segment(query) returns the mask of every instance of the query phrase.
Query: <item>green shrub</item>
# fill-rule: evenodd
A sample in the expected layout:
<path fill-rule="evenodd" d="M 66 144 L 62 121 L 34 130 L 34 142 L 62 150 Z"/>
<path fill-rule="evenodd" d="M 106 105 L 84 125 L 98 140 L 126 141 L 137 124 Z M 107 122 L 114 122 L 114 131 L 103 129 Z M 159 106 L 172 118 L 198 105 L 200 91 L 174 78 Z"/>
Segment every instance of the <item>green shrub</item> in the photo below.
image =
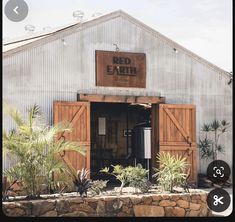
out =
<path fill-rule="evenodd" d="M 169 155 L 171 154 L 164 152 L 162 152 L 157 155 L 157 161 L 159 165 L 159 169 L 153 168 L 157 172 L 152 176 L 157 178 L 157 183 L 166 191 L 174 192 L 173 191 L 173 187 L 175 186 L 179 186 L 185 183 L 185 182 L 187 175 L 185 174 L 186 168 L 187 170 L 188 165 L 186 162 L 186 158 L 181 157 L 177 155 Z"/>
<path fill-rule="evenodd" d="M 44 182 L 41 178 L 45 178 L 49 193 L 53 188 L 53 172 L 58 173 L 66 171 L 68 168 L 61 158 L 59 154 L 64 152 L 66 150 L 73 150 L 84 154 L 81 148 L 76 145 L 76 143 L 62 140 L 64 139 L 55 140 L 56 136 L 61 133 L 71 131 L 69 124 L 63 123 L 59 123 L 53 126 L 48 126 L 43 119 L 42 115 L 38 106 L 36 105 L 29 109 L 26 120 L 24 120 L 18 110 L 8 104 L 4 104 L 4 111 L 12 118 L 16 125 L 16 129 L 9 132 L 10 133 L 3 132 L 3 148 L 4 152 L 11 154 L 11 158 L 15 158 L 16 164 L 9 169 L 5 170 L 3 174 L 11 180 L 17 180 L 22 182 L 27 193 L 28 197 L 35 197 L 40 194 L 41 186 Z"/>
<path fill-rule="evenodd" d="M 124 186 L 128 184 L 133 187 L 135 188 L 139 188 L 142 192 L 144 192 L 148 191 L 149 187 L 148 186 L 149 184 L 147 178 L 148 170 L 144 169 L 139 163 L 136 167 L 131 166 L 125 167 L 125 168 L 120 165 L 117 165 L 113 166 L 113 170 L 110 174 L 109 169 L 108 167 L 107 167 L 101 170 L 101 172 L 107 173 L 116 177 L 116 179 L 120 181 L 121 182 L 120 191 L 119 189 L 120 194 L 122 194 L 122 190 Z"/>
<path fill-rule="evenodd" d="M 150 183 L 147 178 L 148 172 L 148 170 L 144 169 L 141 164 L 139 164 L 135 167 L 130 166 L 126 168 L 126 170 L 129 186 L 133 187 L 137 189 L 141 189 L 139 190 L 144 193 L 148 192 L 148 191 L 150 187 Z"/>
<path fill-rule="evenodd" d="M 94 180 L 93 182 L 92 180 L 91 186 L 89 190 L 93 195 L 98 195 L 102 194 L 102 193 L 106 187 L 107 185 L 108 180 Z"/>

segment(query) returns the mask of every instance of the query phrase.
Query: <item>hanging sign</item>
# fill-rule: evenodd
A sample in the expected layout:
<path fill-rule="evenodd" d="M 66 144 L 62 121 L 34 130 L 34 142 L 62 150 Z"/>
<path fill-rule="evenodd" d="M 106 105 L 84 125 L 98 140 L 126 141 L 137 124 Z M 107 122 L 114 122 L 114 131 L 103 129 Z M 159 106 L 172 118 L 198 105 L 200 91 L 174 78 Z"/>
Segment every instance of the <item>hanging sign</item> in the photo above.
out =
<path fill-rule="evenodd" d="M 143 53 L 116 52 L 110 51 L 101 51 L 97 50 L 95 55 L 96 61 L 96 86 L 122 87 L 129 87 L 146 88 L 146 55 Z"/>

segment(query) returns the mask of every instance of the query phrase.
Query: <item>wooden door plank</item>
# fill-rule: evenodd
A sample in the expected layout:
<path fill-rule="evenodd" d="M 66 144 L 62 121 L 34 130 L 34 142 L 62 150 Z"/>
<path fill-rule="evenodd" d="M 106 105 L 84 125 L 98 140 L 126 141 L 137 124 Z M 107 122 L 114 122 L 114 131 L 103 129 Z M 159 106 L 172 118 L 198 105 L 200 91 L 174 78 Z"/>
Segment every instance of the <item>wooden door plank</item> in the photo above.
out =
<path fill-rule="evenodd" d="M 75 115 L 74 115 L 70 121 L 68 120 L 66 121 L 70 122 L 70 123 L 72 126 L 73 128 L 73 126 L 80 117 L 83 112 L 85 108 L 83 105 L 79 110 L 78 108 L 78 110 Z M 63 137 L 64 136 L 65 138 L 65 135 L 63 135 L 67 132 L 63 132 L 60 137 L 59 139 Z M 68 114 L 67 110 L 65 110 L 66 116 Z"/>
<path fill-rule="evenodd" d="M 78 145 L 86 149 L 87 153 L 85 157 L 80 154 L 73 151 L 67 151 L 65 154 L 61 152 L 61 157 L 63 157 L 63 161 L 67 164 L 69 168 L 74 167 L 73 173 L 74 172 L 82 167 L 87 167 L 85 168 L 90 169 L 90 165 L 86 163 L 90 162 L 90 137 L 88 141 L 87 138 L 90 133 L 90 128 L 85 127 L 90 124 L 86 121 L 90 121 L 90 117 L 88 118 L 90 114 L 89 110 L 90 106 L 89 102 L 63 102 L 61 101 L 53 103 L 54 107 L 54 122 L 56 123 L 60 122 L 64 120 L 70 121 L 70 125 L 71 124 L 75 130 L 71 132 L 67 135 L 64 133 L 57 139 L 61 139 L 62 136 L 66 136 L 66 139 L 72 141 L 76 141 Z M 81 127 L 83 128 L 81 129 L 87 131 L 82 135 L 78 135 L 77 129 Z M 83 124 L 83 126 L 80 125 Z"/>
<path fill-rule="evenodd" d="M 176 109 L 195 109 L 195 105 L 191 104 L 168 104 L 164 103 L 166 104 L 159 104 L 160 108 L 165 108 L 174 109 L 178 108 Z"/>
<path fill-rule="evenodd" d="M 163 135 L 164 129 L 163 114 L 164 116 L 163 109 L 159 109 L 159 116 L 156 117 L 158 118 L 160 122 L 159 130 L 158 134 L 159 132 L 160 138 L 159 137 L 160 141 L 164 141 Z"/>
<path fill-rule="evenodd" d="M 192 141 L 190 137 L 185 131 L 178 121 L 177 120 L 172 114 L 169 110 L 168 108 L 164 108 L 164 110 L 167 114 L 178 129 L 179 131 L 189 144 L 191 144 Z"/>
<path fill-rule="evenodd" d="M 191 166 L 187 167 L 189 175 L 189 181 L 197 183 L 197 158 L 196 135 L 196 127 L 195 123 L 196 115 L 195 110 L 195 105 L 187 104 L 158 104 L 158 114 L 152 111 L 152 115 L 157 115 L 151 118 L 155 121 L 152 125 L 153 134 L 152 136 L 153 138 L 156 133 L 159 139 L 157 146 L 153 148 L 158 150 L 157 152 L 165 152 L 170 153 L 173 155 L 178 155 L 186 157 L 187 162 Z M 152 144 L 156 145 L 154 139 L 153 140 Z M 156 157 L 152 155 L 152 159 L 154 158 L 155 161 Z M 157 125 L 158 129 L 154 130 Z M 156 119 L 158 119 L 158 123 L 156 123 Z M 156 151 L 153 152 L 156 156 Z M 154 161 L 152 160 L 152 164 Z"/>
<path fill-rule="evenodd" d="M 151 104 L 165 103 L 165 97 L 151 96 L 131 96 L 113 95 L 106 95 L 88 94 L 78 94 L 78 100 L 84 101 L 95 102 L 100 102 L 119 103 L 153 103 Z"/>
<path fill-rule="evenodd" d="M 188 150 L 191 151 L 196 150 L 196 147 L 192 147 L 188 146 L 189 147 L 184 146 L 186 147 L 178 146 L 160 146 L 161 150 L 174 150 L 178 151 L 176 150 L 180 151 L 184 151 Z"/>
<path fill-rule="evenodd" d="M 166 141 L 161 141 L 159 144 L 162 146 L 189 146 L 189 145 L 186 141 L 184 142 L 179 141 L 173 142 L 175 141 L 170 141 L 164 142 Z M 196 144 L 197 143 L 193 142 L 191 144 L 192 148 L 194 146 L 196 146 Z"/>

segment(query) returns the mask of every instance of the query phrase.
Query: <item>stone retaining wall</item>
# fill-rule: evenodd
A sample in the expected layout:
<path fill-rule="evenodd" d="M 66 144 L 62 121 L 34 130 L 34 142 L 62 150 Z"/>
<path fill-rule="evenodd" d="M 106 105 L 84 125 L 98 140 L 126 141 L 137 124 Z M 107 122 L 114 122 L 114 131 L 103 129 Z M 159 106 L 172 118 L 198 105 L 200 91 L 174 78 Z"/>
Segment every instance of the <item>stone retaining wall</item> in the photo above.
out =
<path fill-rule="evenodd" d="M 166 194 L 162 195 L 158 194 L 132 195 L 123 195 L 119 197 L 115 196 L 106 196 L 82 198 L 76 196 L 70 197 L 68 196 L 55 199 L 7 202 L 3 202 L 3 211 L 7 216 L 16 217 L 22 216 L 29 217 L 58 217 L 70 216 L 74 217 L 87 216 L 93 217 L 100 216 L 109 216 L 128 217 L 137 216 L 135 217 L 146 216 L 161 217 L 165 216 L 172 217 L 182 217 L 207 216 L 211 216 L 211 212 L 208 208 L 206 201 L 207 193 L 192 194 L 186 193 L 184 194 Z"/>

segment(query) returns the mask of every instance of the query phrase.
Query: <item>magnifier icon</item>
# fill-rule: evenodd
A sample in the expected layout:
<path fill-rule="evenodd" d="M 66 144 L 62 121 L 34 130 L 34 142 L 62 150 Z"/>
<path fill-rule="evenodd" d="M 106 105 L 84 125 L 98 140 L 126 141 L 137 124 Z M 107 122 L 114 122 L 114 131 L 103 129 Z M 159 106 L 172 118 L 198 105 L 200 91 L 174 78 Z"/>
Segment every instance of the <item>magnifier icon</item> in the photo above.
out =
<path fill-rule="evenodd" d="M 216 170 L 216 174 L 217 174 L 221 175 L 221 171 L 222 170 L 218 169 Z"/>

